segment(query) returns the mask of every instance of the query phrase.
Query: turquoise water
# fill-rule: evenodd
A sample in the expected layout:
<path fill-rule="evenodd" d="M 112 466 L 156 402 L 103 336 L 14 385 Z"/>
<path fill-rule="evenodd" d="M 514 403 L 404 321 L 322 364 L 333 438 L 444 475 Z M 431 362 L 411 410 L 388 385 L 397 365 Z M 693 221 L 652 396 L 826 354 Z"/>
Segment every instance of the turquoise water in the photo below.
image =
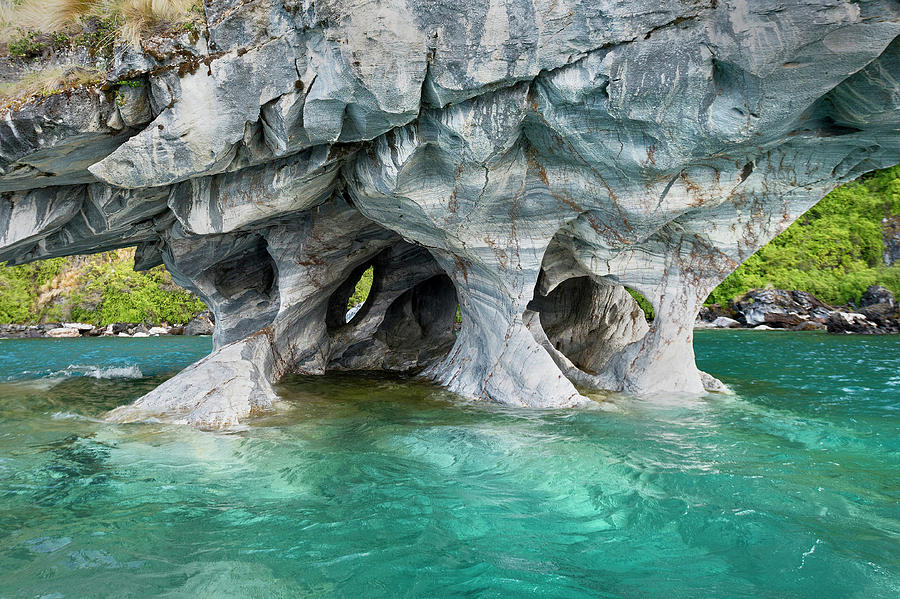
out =
<path fill-rule="evenodd" d="M 209 350 L 208 338 L 25 340 L 0 342 L 0 597 L 660 597 L 897 598 L 900 586 L 900 339 L 743 331 L 701 331 L 695 340 L 699 364 L 734 387 L 738 395 L 683 402 L 606 398 L 597 410 L 529 411 L 466 403 L 426 384 L 385 377 L 353 375 L 290 379 L 279 388 L 293 408 L 226 435 L 157 424 L 111 425 L 95 420 L 103 411 L 133 399 Z"/>

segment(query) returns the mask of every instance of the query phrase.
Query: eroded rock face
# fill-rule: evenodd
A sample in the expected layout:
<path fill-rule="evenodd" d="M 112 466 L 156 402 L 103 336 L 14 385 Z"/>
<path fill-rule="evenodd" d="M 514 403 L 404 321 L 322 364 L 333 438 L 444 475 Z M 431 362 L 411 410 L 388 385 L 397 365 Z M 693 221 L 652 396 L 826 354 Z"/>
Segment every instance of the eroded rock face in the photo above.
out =
<path fill-rule="evenodd" d="M 726 275 L 841 182 L 900 161 L 900 7 L 893 1 L 790 0 L 685 2 L 357 2 L 350 0 L 299 2 L 209 0 L 206 7 L 208 33 L 191 47 L 168 53 L 122 51 L 112 72 L 143 80 L 143 87 L 118 103 L 91 91 L 33 103 L 3 118 L 0 141 L 0 259 L 16 262 L 139 244 L 138 267 L 165 263 L 178 283 L 198 293 L 215 313 L 214 353 L 112 417 L 119 421 L 158 416 L 203 426 L 228 426 L 277 403 L 272 384 L 287 372 L 320 373 L 336 367 L 414 370 L 461 394 L 524 406 L 572 406 L 587 401 L 574 386 L 667 395 L 723 389 L 720 383 L 695 368 L 692 345 L 693 322 L 701 302 Z M 350 322 L 345 322 L 346 302 L 358 275 L 371 265 L 375 274 L 372 295 Z M 638 291 L 653 305 L 656 317 L 649 325 L 625 287 Z M 463 320 L 457 332 L 452 324 L 458 305 Z"/>

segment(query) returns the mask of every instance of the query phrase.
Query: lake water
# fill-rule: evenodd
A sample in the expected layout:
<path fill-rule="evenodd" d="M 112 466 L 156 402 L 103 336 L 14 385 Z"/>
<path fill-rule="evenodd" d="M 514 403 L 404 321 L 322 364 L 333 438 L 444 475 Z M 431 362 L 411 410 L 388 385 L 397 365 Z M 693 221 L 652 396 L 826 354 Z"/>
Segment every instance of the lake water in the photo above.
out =
<path fill-rule="evenodd" d="M 598 410 L 533 411 L 469 403 L 423 383 L 382 376 L 347 375 L 291 379 L 279 387 L 291 410 L 258 420 L 245 429 L 225 434 L 159 424 L 109 425 L 96 420 L 105 410 L 134 399 L 211 349 L 205 338 L 0 340 L 0 597 L 655 597 L 900 598 L 900 338 L 746 331 L 699 331 L 695 342 L 700 366 L 730 384 L 738 394 L 690 401 L 641 401 L 620 397 L 601 398 Z"/>

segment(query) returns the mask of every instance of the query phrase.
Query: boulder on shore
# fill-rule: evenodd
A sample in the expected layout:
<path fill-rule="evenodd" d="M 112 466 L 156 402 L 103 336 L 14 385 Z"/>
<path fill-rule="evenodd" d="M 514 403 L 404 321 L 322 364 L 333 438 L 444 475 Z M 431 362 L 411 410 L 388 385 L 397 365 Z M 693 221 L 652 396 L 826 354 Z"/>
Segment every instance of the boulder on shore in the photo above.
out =
<path fill-rule="evenodd" d="M 7 338 L 72 337 L 79 336 L 92 337 L 105 336 L 121 336 L 126 337 L 137 336 L 141 337 L 146 336 L 183 335 L 185 327 L 179 325 L 171 326 L 165 325 L 151 326 L 141 323 L 114 323 L 106 325 L 92 325 L 85 323 L 52 323 L 35 325 L 17 324 L 0 324 L 0 339 Z M 200 335 L 212 333 L 213 326 L 210 318 L 203 313 L 195 321 L 194 332 L 189 334 Z"/>
<path fill-rule="evenodd" d="M 879 285 L 871 285 L 863 294 L 860 301 L 860 312 L 872 323 L 877 326 L 879 333 L 900 333 L 900 309 L 891 291 Z"/>
<path fill-rule="evenodd" d="M 764 324 L 779 328 L 793 328 L 808 320 L 816 322 L 825 323 L 834 309 L 807 292 L 795 290 L 790 291 L 779 289 L 753 289 L 734 302 L 733 306 L 749 327 Z"/>
<path fill-rule="evenodd" d="M 734 319 L 725 316 L 721 316 L 712 321 L 712 326 L 716 328 L 737 328 L 741 326 L 740 322 Z"/>
<path fill-rule="evenodd" d="M 117 335 L 120 333 L 127 333 L 128 329 L 134 325 L 131 323 L 126 323 L 120 322 L 118 323 L 114 323 L 107 326 L 112 327 L 109 329 L 111 333 Z"/>
<path fill-rule="evenodd" d="M 892 292 L 886 288 L 880 285 L 870 285 L 861 296 L 859 304 L 861 308 L 864 308 L 877 305 L 886 305 L 892 309 L 897 307 L 897 303 Z"/>
<path fill-rule="evenodd" d="M 214 321 L 209 311 L 204 311 L 190 320 L 183 330 L 183 334 L 188 336 L 205 335 L 212 335 L 214 331 Z"/>
<path fill-rule="evenodd" d="M 718 317 L 724 317 L 735 320 L 738 315 L 734 310 L 731 305 L 722 306 L 721 304 L 715 303 L 708 305 L 703 305 L 699 310 L 696 318 L 695 327 L 703 327 L 706 325 L 711 328 Z"/>
<path fill-rule="evenodd" d="M 827 329 L 829 333 L 851 333 L 874 334 L 879 332 L 877 325 L 869 320 L 865 315 L 860 313 L 835 311 L 832 314 L 827 323 Z"/>
<path fill-rule="evenodd" d="M 53 338 L 69 338 L 80 337 L 81 333 L 78 329 L 74 328 L 66 327 L 60 327 L 49 330 L 46 333 L 47 336 Z"/>

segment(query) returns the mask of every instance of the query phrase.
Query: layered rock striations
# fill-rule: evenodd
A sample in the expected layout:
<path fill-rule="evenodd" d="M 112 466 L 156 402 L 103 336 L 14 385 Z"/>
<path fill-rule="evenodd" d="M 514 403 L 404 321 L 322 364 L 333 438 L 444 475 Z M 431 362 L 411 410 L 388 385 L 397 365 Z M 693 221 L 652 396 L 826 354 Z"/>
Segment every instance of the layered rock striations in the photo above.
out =
<path fill-rule="evenodd" d="M 139 268 L 165 263 L 176 281 L 204 299 L 217 317 L 213 353 L 132 404 L 110 413 L 119 422 L 155 416 L 205 426 L 227 426 L 277 403 L 273 383 L 288 372 L 318 373 L 341 368 L 416 371 L 461 394 L 522 406 L 572 406 L 587 402 L 575 386 L 637 393 L 701 393 L 722 384 L 695 368 L 692 327 L 701 302 L 724 277 L 838 184 L 900 161 L 900 6 L 891 0 L 587 2 L 257 1 L 207 1 L 207 35 L 169 43 L 170 53 L 120 49 L 105 91 L 87 89 L 36 101 L 4 116 L 0 129 L 0 259 L 16 262 L 138 244 Z M 345 305 L 362 270 L 374 267 L 373 291 L 361 310 L 346 323 Z M 649 326 L 626 288 L 638 291 L 653 305 L 656 317 Z M 115 99 L 108 90 L 125 77 L 143 82 Z M 453 331 L 457 305 L 463 318 L 460 331 Z"/>

